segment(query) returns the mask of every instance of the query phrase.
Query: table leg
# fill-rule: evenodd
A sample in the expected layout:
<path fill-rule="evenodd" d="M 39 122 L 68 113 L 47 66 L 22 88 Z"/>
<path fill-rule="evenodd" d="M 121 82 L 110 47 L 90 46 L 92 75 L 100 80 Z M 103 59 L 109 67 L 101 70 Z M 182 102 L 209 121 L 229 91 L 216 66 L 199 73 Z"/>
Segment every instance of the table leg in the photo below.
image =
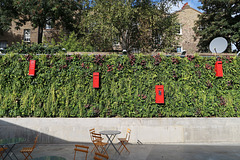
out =
<path fill-rule="evenodd" d="M 115 146 L 112 142 L 116 135 L 111 135 L 110 137 L 107 135 L 106 135 L 108 139 L 107 143 L 108 142 L 110 142 L 110 143 L 106 149 L 107 150 L 111 144 L 118 153 L 120 155 L 119 151 L 117 150 Z"/>
<path fill-rule="evenodd" d="M 8 154 L 11 153 L 12 153 L 17 160 L 18 160 L 18 159 L 14 153 L 15 152 L 12 152 L 13 147 L 14 149 L 15 144 L 13 144 L 10 148 L 10 145 L 5 145 L 9 148 L 8 149 L 5 156 L 4 156 L 3 160 L 6 159 L 7 156 L 12 160 L 12 157 Z"/>

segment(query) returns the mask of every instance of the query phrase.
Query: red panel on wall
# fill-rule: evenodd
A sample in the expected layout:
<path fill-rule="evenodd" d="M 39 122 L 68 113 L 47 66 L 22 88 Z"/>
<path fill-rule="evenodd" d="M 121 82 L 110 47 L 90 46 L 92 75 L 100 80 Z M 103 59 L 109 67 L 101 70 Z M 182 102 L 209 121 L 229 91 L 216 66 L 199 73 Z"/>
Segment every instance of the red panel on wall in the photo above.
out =
<path fill-rule="evenodd" d="M 93 75 L 93 88 L 99 88 L 99 80 L 100 80 L 99 76 L 99 72 L 94 72 Z"/>
<path fill-rule="evenodd" d="M 217 61 L 215 64 L 215 68 L 216 76 L 219 77 L 223 77 L 223 72 L 222 65 L 222 61 Z"/>
<path fill-rule="evenodd" d="M 155 98 L 155 102 L 159 104 L 164 104 L 164 86 L 162 85 L 156 85 L 155 88 L 156 97 Z"/>
<path fill-rule="evenodd" d="M 35 72 L 36 60 L 30 60 L 29 67 L 29 74 L 27 75 L 34 76 L 35 76 Z"/>

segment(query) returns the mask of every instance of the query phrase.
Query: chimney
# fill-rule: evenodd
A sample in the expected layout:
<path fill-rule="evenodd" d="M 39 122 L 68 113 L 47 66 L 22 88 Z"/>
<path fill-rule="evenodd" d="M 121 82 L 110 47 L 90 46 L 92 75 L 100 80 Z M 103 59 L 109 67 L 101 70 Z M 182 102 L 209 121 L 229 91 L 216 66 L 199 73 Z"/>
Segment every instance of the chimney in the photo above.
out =
<path fill-rule="evenodd" d="M 191 7 L 189 6 L 188 3 L 189 2 L 185 3 L 181 10 L 186 9 Z"/>

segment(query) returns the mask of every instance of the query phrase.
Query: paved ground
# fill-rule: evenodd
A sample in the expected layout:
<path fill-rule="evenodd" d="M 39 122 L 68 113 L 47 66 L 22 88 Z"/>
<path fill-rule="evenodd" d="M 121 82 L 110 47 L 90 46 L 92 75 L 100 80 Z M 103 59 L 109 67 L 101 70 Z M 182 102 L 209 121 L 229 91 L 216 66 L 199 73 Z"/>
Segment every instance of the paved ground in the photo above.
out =
<path fill-rule="evenodd" d="M 120 156 L 115 152 L 112 146 L 107 151 L 110 157 L 110 160 L 240 160 L 240 144 L 228 145 L 221 144 L 213 145 L 215 144 L 209 145 L 194 145 L 172 144 L 146 144 L 140 145 L 134 144 L 128 144 L 127 146 L 131 153 L 125 152 L 124 150 Z M 63 157 L 67 160 L 73 160 L 74 154 L 74 144 L 52 144 L 48 145 L 42 144 L 37 144 L 37 146 L 32 154 L 33 158 L 45 156 L 56 156 Z M 19 159 L 23 160 L 24 158 L 19 151 L 20 151 L 21 147 L 30 146 L 32 145 L 17 145 L 14 151 Z M 77 160 L 84 160 L 84 153 L 77 153 Z M 91 160 L 93 159 L 94 153 L 88 153 L 88 159 Z M 83 144 L 90 147 L 89 150 L 91 151 L 94 145 L 90 144 Z M 115 144 L 118 146 L 120 144 Z"/>

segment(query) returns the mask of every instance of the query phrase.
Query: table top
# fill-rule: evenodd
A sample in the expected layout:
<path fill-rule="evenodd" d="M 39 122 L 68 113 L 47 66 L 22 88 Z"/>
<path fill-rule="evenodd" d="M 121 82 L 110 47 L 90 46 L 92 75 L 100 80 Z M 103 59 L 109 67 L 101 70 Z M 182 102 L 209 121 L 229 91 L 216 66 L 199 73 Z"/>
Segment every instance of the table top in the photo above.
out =
<path fill-rule="evenodd" d="M 5 139 L 0 139 L 0 145 L 4 145 L 15 144 L 20 143 L 25 141 L 25 139 L 23 138 L 7 138 Z"/>
<path fill-rule="evenodd" d="M 114 135 L 122 133 L 120 132 L 122 131 L 112 130 L 103 130 L 105 131 L 101 131 L 98 133 L 105 135 Z"/>
<path fill-rule="evenodd" d="M 41 157 L 35 158 L 32 160 L 67 160 L 65 158 L 56 156 L 45 156 Z"/>

